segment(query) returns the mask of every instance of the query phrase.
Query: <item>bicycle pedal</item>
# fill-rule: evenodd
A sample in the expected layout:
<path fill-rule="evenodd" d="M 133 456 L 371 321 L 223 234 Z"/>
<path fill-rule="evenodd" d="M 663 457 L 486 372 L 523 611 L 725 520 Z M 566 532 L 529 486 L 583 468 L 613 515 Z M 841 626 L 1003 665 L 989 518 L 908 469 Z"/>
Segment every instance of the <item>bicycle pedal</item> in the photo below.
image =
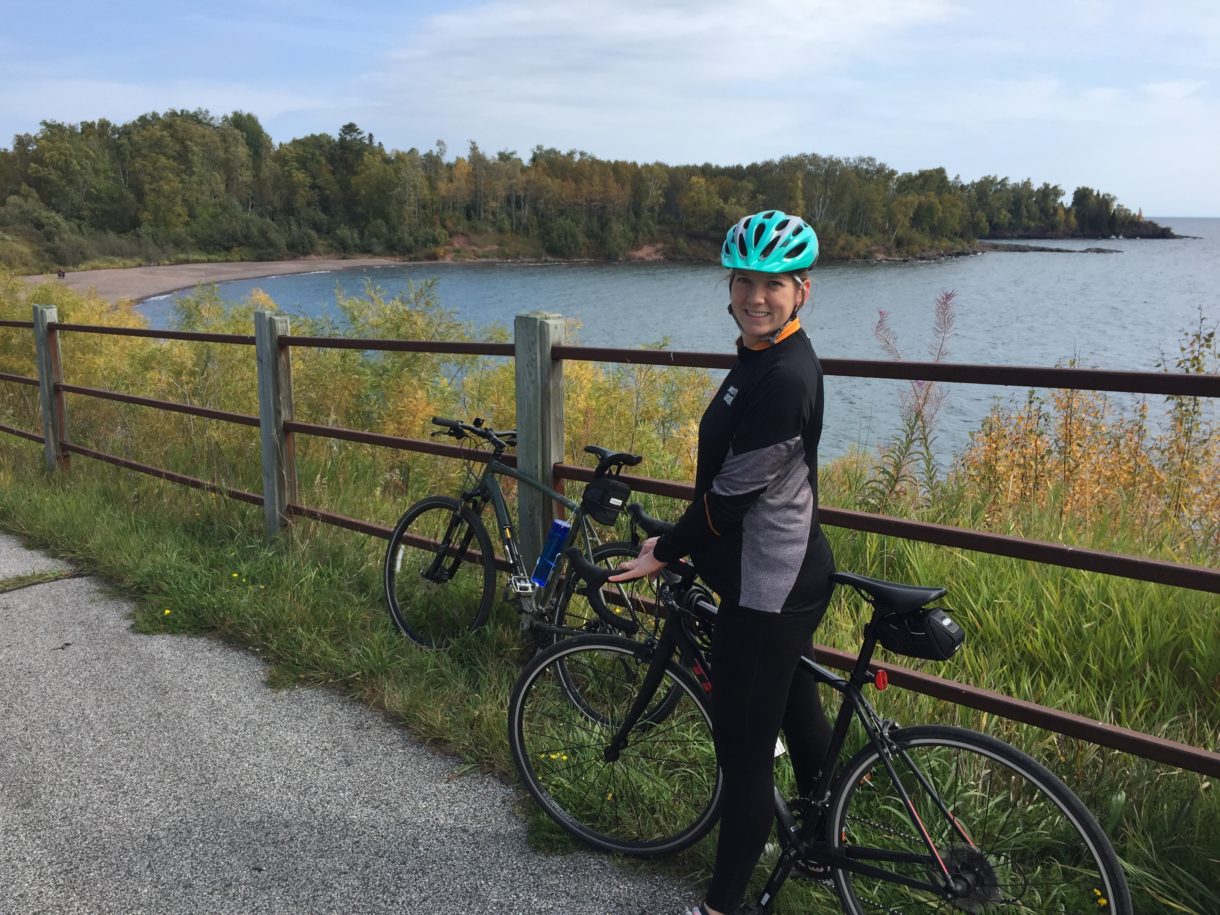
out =
<path fill-rule="evenodd" d="M 815 884 L 827 887 L 834 887 L 833 873 L 828 865 L 803 860 L 799 860 L 793 866 L 792 875 L 799 878 Z"/>
<path fill-rule="evenodd" d="M 521 577 L 515 576 L 510 579 L 510 589 L 513 593 L 521 595 L 529 595 L 533 594 L 536 587 L 532 580 L 527 577 Z"/>

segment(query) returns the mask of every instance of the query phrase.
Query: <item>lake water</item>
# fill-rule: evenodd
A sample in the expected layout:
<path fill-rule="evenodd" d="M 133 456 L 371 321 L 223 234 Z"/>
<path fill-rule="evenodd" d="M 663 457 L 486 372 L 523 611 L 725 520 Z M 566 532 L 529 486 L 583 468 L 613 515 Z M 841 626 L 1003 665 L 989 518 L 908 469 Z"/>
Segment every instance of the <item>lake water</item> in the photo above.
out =
<path fill-rule="evenodd" d="M 1081 367 L 1154 371 L 1162 354 L 1173 357 L 1185 332 L 1198 324 L 1200 311 L 1209 327 L 1220 321 L 1220 219 L 1157 218 L 1187 239 L 1036 242 L 1059 252 L 999 252 L 933 262 L 818 266 L 813 269 L 813 308 L 804 310 L 803 321 L 821 358 L 887 359 L 873 332 L 880 310 L 886 311 L 905 359 L 929 360 L 935 299 L 945 289 L 956 292 L 956 319 L 946 362 L 1051 366 L 1073 360 Z M 267 293 L 289 314 L 333 314 L 336 289 L 358 294 L 369 281 L 392 295 L 411 283 L 435 278 L 441 303 L 470 325 L 511 327 L 515 314 L 542 309 L 580 320 L 579 343 L 598 346 L 633 347 L 667 338 L 672 349 L 731 353 L 736 330 L 725 310 L 729 293 L 719 266 L 657 264 L 545 265 L 431 263 L 229 282 L 219 286 L 223 298 L 238 303 L 255 287 Z M 902 383 L 828 377 L 823 454 L 835 457 L 856 444 L 871 449 L 895 433 Z M 1025 392 L 987 386 L 953 385 L 939 420 L 937 446 L 942 459 L 961 449 L 996 399 L 1022 398 Z M 161 296 L 140 306 L 154 327 L 171 326 L 175 296 Z M 1118 253 L 1081 253 L 1087 247 L 1104 247 Z"/>

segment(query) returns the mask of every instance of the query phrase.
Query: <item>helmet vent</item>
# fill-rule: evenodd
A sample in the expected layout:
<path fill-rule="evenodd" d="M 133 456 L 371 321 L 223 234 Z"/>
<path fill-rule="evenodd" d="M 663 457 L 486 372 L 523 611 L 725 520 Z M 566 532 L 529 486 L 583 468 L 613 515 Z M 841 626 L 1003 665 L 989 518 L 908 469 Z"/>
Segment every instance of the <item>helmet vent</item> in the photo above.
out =
<path fill-rule="evenodd" d="M 721 259 L 722 266 L 732 269 L 777 273 L 808 268 L 816 262 L 819 248 L 816 232 L 804 219 L 774 209 L 743 217 L 726 233 Z"/>

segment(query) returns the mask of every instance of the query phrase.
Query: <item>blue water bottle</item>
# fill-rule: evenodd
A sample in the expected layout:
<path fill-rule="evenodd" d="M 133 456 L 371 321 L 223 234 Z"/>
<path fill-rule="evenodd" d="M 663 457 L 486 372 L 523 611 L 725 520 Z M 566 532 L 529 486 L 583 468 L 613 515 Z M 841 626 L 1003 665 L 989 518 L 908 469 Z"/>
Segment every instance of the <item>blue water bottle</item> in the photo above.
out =
<path fill-rule="evenodd" d="M 566 540 L 571 527 L 570 523 L 564 520 L 556 519 L 552 524 L 550 531 L 531 578 L 534 584 L 540 588 L 545 586 L 553 570 L 559 552 Z"/>

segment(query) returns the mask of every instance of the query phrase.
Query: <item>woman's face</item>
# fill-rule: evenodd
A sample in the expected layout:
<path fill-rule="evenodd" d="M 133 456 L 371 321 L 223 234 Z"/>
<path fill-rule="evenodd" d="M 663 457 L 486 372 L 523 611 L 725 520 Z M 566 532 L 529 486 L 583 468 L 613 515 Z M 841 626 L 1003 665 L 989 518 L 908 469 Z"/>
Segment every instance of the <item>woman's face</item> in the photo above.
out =
<path fill-rule="evenodd" d="M 748 346 L 757 345 L 780 329 L 804 303 L 809 293 L 809 280 L 800 281 L 789 275 L 737 269 L 730 278 L 730 306 L 742 332 L 742 342 Z"/>

